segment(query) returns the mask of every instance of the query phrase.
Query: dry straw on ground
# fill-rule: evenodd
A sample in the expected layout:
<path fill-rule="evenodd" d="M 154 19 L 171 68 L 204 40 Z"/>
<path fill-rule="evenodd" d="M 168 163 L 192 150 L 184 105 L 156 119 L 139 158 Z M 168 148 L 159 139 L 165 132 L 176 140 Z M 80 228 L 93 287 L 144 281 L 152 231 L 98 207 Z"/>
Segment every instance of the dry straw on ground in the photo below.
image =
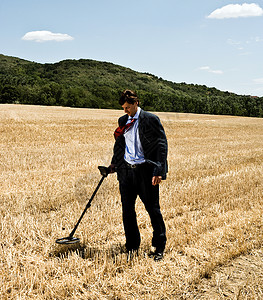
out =
<path fill-rule="evenodd" d="M 168 113 L 158 113 L 166 130 L 169 146 L 169 172 L 167 181 L 161 183 L 161 207 L 167 227 L 168 240 L 164 260 L 156 263 L 146 255 L 151 242 L 151 227 L 149 218 L 140 201 L 137 202 L 137 211 L 142 240 L 139 256 L 127 263 L 125 255 L 122 251 L 124 236 L 121 218 L 121 206 L 116 175 L 111 175 L 105 180 L 76 232 L 82 243 L 77 247 L 70 249 L 54 244 L 55 240 L 68 234 L 79 217 L 100 178 L 97 166 L 110 164 L 114 140 L 112 135 L 122 111 L 10 105 L 0 105 L 1 158 L 0 163 L 1 190 L 0 195 L 0 235 L 1 239 L 0 256 L 0 299 L 223 299 L 260 299 L 262 295 L 262 254 L 259 255 L 263 240 L 262 224 L 263 182 L 263 119 Z M 229 271 L 228 267 L 238 265 L 238 259 L 245 264 L 242 272 Z M 229 285 L 232 275 L 244 274 Z M 260 268 L 251 267 L 257 263 Z M 253 263 L 248 257 L 253 257 Z"/>

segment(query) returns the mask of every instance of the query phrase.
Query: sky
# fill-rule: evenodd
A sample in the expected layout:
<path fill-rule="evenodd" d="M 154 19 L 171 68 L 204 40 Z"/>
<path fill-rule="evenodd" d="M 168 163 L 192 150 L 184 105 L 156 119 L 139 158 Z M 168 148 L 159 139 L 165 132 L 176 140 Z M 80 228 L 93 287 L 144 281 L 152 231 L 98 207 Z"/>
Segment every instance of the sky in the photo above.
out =
<path fill-rule="evenodd" d="M 110 62 L 141 72 L 146 72 L 177 83 L 199 84 L 242 95 L 263 96 L 263 0 L 244 1 L 224 0 L 128 0 L 0 0 L 0 53 L 3 54 L 41 63 L 53 63 L 67 59 L 91 59 Z"/>

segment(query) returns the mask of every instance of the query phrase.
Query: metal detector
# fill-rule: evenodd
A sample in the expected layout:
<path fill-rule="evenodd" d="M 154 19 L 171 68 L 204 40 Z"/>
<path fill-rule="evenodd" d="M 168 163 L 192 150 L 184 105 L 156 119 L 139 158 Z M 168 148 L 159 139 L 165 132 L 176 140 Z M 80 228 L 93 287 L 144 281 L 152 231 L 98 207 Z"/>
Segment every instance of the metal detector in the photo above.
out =
<path fill-rule="evenodd" d="M 91 203 L 96 194 L 104 179 L 105 178 L 106 178 L 109 173 L 109 168 L 104 166 L 98 166 L 98 170 L 99 169 L 102 176 L 102 177 L 99 182 L 91 197 L 86 206 L 78 221 L 72 231 L 68 237 L 66 237 L 60 238 L 56 240 L 56 243 L 61 244 L 74 244 L 80 242 L 80 239 L 73 236 L 83 217 L 87 210 L 91 205 Z"/>

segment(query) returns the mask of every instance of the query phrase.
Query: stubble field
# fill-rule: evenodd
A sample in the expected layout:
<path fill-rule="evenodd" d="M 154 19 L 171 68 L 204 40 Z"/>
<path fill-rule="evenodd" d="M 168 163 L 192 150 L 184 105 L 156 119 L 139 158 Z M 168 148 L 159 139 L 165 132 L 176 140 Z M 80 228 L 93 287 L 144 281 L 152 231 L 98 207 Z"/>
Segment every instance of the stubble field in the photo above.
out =
<path fill-rule="evenodd" d="M 139 198 L 136 207 L 142 242 L 138 257 L 128 262 L 123 252 L 124 236 L 121 218 L 121 205 L 116 174 L 109 175 L 103 183 L 77 230 L 76 235 L 81 241 L 80 245 L 71 248 L 55 244 L 56 239 L 67 235 L 73 228 L 101 177 L 97 167 L 110 164 L 114 140 L 113 132 L 117 125 L 117 118 L 122 115 L 122 111 L 106 110 L 72 109 L 68 108 L 12 105 L 0 105 L 0 178 L 1 182 L 0 201 L 0 236 L 1 240 L 0 255 L 0 299 L 7 299 L 263 299 L 262 247 L 263 239 L 263 119 L 221 116 L 167 113 L 157 113 L 163 123 L 168 139 L 169 153 L 168 157 L 169 171 L 167 180 L 160 183 L 161 207 L 167 228 L 167 245 L 164 260 L 155 262 L 147 256 L 151 240 L 151 227 L 149 218 Z"/>

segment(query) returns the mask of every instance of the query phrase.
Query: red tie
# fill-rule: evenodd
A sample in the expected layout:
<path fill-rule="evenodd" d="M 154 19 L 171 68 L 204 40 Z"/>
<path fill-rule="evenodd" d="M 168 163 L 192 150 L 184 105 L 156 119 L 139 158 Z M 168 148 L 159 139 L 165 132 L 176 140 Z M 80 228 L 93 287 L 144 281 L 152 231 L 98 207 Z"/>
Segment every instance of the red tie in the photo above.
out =
<path fill-rule="evenodd" d="M 135 119 L 131 119 L 131 122 L 123 126 L 119 126 L 115 131 L 114 134 L 115 140 L 120 136 L 124 134 L 125 130 L 128 130 L 134 123 Z"/>

